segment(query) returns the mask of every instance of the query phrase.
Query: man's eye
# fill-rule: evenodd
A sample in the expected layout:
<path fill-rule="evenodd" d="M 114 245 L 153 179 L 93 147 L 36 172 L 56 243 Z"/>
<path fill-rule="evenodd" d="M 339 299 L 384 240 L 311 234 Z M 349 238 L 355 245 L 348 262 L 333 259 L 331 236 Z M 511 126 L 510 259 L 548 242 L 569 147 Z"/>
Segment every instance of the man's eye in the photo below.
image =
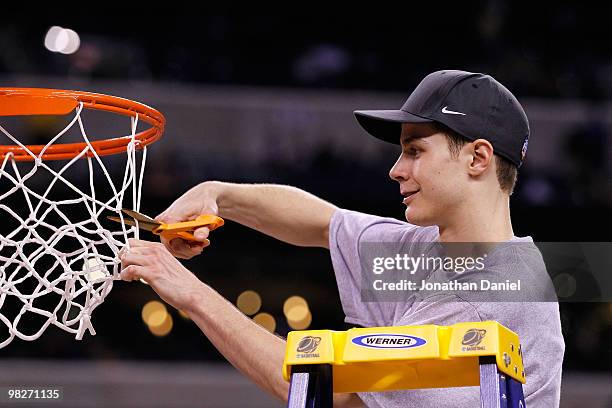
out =
<path fill-rule="evenodd" d="M 418 155 L 419 154 L 419 150 L 415 148 L 408 148 L 407 150 L 407 154 L 412 157 L 414 157 Z"/>

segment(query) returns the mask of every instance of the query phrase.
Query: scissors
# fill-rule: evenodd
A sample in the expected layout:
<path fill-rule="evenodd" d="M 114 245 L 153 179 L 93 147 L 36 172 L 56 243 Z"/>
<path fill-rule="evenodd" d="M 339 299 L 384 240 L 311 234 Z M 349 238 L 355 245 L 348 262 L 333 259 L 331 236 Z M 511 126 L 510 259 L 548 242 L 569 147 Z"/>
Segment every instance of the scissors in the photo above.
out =
<path fill-rule="evenodd" d="M 176 238 L 181 238 L 188 241 L 197 241 L 193 233 L 197 228 L 206 227 L 211 231 L 216 229 L 224 225 L 224 220 L 216 216 L 207 214 L 198 216 L 196 219 L 190 221 L 175 223 L 162 223 L 141 213 L 127 209 L 121 209 L 122 213 L 128 215 L 122 219 L 120 217 L 110 216 L 106 217 L 110 220 L 133 226 L 137 226 L 141 229 L 153 232 L 154 234 L 162 236 L 169 240 Z"/>

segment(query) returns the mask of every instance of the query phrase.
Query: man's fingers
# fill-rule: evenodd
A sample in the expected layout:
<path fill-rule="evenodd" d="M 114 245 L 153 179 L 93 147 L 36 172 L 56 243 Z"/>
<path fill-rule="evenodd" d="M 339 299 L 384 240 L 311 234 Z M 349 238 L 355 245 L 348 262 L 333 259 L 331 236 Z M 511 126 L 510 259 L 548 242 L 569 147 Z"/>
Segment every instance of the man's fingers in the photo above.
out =
<path fill-rule="evenodd" d="M 194 235 L 197 240 L 201 242 L 205 242 L 205 241 L 208 237 L 210 232 L 209 228 L 205 227 L 200 227 L 202 228 L 199 228 L 194 231 Z"/>
<path fill-rule="evenodd" d="M 169 246 L 170 244 L 170 250 L 173 255 L 178 258 L 184 259 L 188 259 L 194 256 L 189 253 L 190 248 L 189 244 L 185 241 L 179 238 L 178 239 L 174 239 L 170 241 Z"/>
<path fill-rule="evenodd" d="M 132 254 L 147 255 L 154 251 L 155 251 L 155 246 L 134 246 L 129 248 L 126 246 L 119 252 L 120 258 L 128 254 Z"/>
<path fill-rule="evenodd" d="M 149 256 L 153 254 L 157 249 L 158 244 L 154 244 L 150 246 L 149 245 L 145 246 L 133 246 L 129 247 L 127 246 L 123 247 L 119 252 L 119 259 L 121 260 L 125 257 L 129 255 L 142 255 Z"/>
<path fill-rule="evenodd" d="M 145 265 L 149 260 L 150 262 L 150 257 L 145 255 L 131 252 L 128 252 L 121 257 L 121 265 L 123 269 L 131 265 L 135 265 L 140 266 Z"/>
<path fill-rule="evenodd" d="M 129 249 L 127 246 L 121 249 L 118 256 L 122 260 L 122 264 L 126 262 L 125 266 L 133 263 L 140 264 L 144 263 L 149 259 L 152 250 L 156 248 L 159 244 L 155 242 L 135 239 L 128 239 Z M 161 235 L 161 241 L 172 254 L 176 257 L 184 259 L 189 259 L 201 253 L 204 248 L 210 245 L 210 241 L 205 238 L 201 241 L 187 241 L 180 238 L 176 238 L 168 240 Z M 205 233 L 208 234 L 208 228 L 201 228 L 206 230 Z M 139 254 L 140 258 L 133 258 Z"/>
<path fill-rule="evenodd" d="M 162 244 L 175 256 L 177 256 L 177 251 L 174 246 L 175 245 L 179 245 L 180 247 L 180 244 L 173 244 L 173 242 L 178 240 L 180 239 L 176 238 L 170 240 L 164 237 L 165 236 L 160 236 Z"/>
<path fill-rule="evenodd" d="M 180 238 L 176 238 L 171 240 L 170 239 L 169 245 L 172 250 L 176 252 L 182 252 L 188 249 L 189 247 L 185 240 L 184 240 Z"/>
<path fill-rule="evenodd" d="M 178 251 L 173 251 L 173 255 L 180 258 L 185 259 L 189 259 L 201 253 L 204 247 L 204 245 L 200 243 L 201 244 L 195 245 L 191 244 L 187 244 Z"/>
<path fill-rule="evenodd" d="M 129 239 L 128 240 L 128 244 L 130 248 L 145 247 L 150 247 L 158 245 L 156 244 L 158 243 L 154 242 L 132 238 L 131 238 Z"/>
<path fill-rule="evenodd" d="M 174 216 L 166 214 L 165 214 L 155 217 L 154 219 L 159 222 L 168 224 L 173 223 L 177 223 L 185 220 L 179 217 Z"/>
<path fill-rule="evenodd" d="M 162 235 L 160 235 L 160 240 L 163 245 L 167 248 L 170 249 L 172 248 L 170 244 L 170 240 L 166 238 Z"/>
<path fill-rule="evenodd" d="M 142 279 L 142 278 L 147 279 L 145 275 L 146 273 L 146 268 L 138 265 L 129 265 L 120 272 L 120 278 L 125 281 L 132 281 Z"/>
<path fill-rule="evenodd" d="M 173 223 L 184 222 L 192 220 L 196 218 L 199 214 L 194 213 L 191 211 L 186 212 L 182 211 L 175 211 L 171 212 L 165 211 L 160 214 L 154 218 L 157 221 L 164 223 Z"/>
<path fill-rule="evenodd" d="M 187 247 L 188 245 L 189 249 L 202 249 L 210 245 L 210 241 L 207 239 L 206 239 L 202 241 L 188 241 L 187 243 Z"/>
<path fill-rule="evenodd" d="M 163 212 L 154 217 L 155 220 L 159 222 L 166 222 L 167 216 L 166 211 Z"/>

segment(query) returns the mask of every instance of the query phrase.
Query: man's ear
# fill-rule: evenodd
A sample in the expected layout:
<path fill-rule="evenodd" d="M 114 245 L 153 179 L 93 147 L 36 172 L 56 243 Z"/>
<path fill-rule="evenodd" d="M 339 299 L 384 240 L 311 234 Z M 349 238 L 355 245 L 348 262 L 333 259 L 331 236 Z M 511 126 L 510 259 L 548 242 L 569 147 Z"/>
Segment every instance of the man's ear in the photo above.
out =
<path fill-rule="evenodd" d="M 494 150 L 490 142 L 484 139 L 478 139 L 468 144 L 469 148 L 468 152 L 471 156 L 471 160 L 469 164 L 469 174 L 473 176 L 478 176 L 482 174 L 493 164 Z"/>

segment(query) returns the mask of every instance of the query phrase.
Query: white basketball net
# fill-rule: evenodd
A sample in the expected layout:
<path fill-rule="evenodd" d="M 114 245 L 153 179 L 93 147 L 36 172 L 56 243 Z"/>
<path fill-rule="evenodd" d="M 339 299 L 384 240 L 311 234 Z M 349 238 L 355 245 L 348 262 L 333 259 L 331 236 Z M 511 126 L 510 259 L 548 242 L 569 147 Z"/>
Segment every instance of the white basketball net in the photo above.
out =
<path fill-rule="evenodd" d="M 140 206 L 142 181 L 146 159 L 146 147 L 137 155 L 135 134 L 138 123 L 138 116 L 131 120 L 131 139 L 125 154 L 125 169 L 117 173 L 119 156 L 104 156 L 105 161 L 114 162 L 108 169 L 91 144 L 81 120 L 82 103 L 76 108 L 74 117 L 67 126 L 46 144 L 38 157 L 0 125 L 0 132 L 33 157 L 33 162 L 16 162 L 11 152 L 5 156 L 0 167 L 0 229 L 0 261 L 0 348 L 6 347 L 15 337 L 30 341 L 39 338 L 51 324 L 82 338 L 86 330 L 95 335 L 91 321 L 92 311 L 104 301 L 119 273 L 118 251 L 126 244 L 129 237 L 137 237 L 138 229 L 107 221 L 106 215 L 122 216 L 120 210 L 126 206 L 138 211 Z M 45 162 L 41 157 L 44 152 L 61 138 L 76 123 L 86 146 L 75 158 L 68 161 Z M 70 178 L 75 175 L 81 178 L 82 183 L 75 182 Z M 42 185 L 40 181 L 44 176 L 50 180 Z M 112 173 L 118 174 L 113 182 Z M 132 203 L 124 205 L 124 199 Z M 137 156 L 141 157 L 139 166 Z"/>

